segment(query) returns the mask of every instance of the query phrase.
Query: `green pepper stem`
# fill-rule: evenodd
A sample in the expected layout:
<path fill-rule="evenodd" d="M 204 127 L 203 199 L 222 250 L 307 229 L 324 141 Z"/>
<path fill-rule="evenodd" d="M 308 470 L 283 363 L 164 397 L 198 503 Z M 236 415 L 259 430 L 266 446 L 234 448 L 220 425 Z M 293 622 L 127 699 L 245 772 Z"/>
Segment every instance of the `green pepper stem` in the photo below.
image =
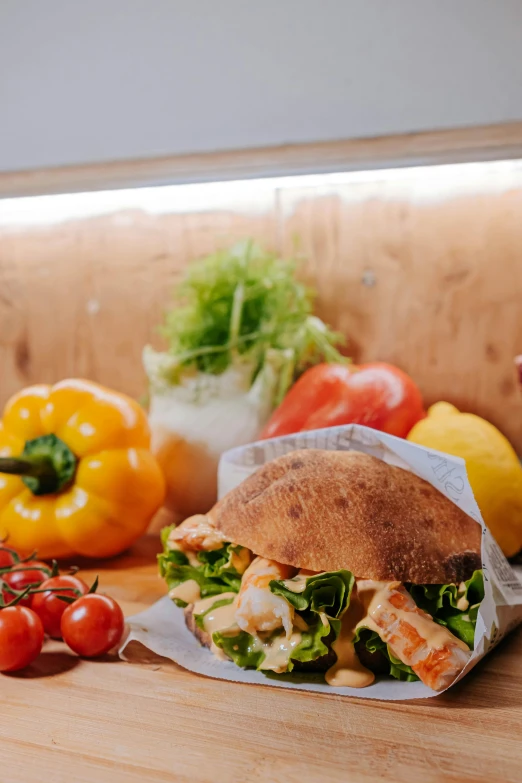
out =
<path fill-rule="evenodd" d="M 0 473 L 4 473 L 22 476 L 27 476 L 37 478 L 57 478 L 57 473 L 51 461 L 47 459 L 37 459 L 31 460 L 26 458 L 8 457 L 0 457 Z"/>
<path fill-rule="evenodd" d="M 20 476 L 24 484 L 31 490 L 34 495 L 41 495 L 58 493 L 73 482 L 78 460 L 66 443 L 52 433 L 27 441 L 21 454 L 16 456 L 0 457 L 0 472 Z"/>

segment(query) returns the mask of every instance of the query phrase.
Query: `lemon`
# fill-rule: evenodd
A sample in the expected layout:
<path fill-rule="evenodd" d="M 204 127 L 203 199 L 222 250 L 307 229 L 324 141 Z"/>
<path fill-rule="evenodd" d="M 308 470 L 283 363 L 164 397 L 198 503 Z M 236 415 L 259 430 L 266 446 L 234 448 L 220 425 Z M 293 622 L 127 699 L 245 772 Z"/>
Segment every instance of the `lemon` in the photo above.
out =
<path fill-rule="evenodd" d="M 409 433 L 408 440 L 418 444 L 460 457 L 465 460 L 469 480 L 484 520 L 506 556 L 514 556 L 522 547 L 522 467 L 514 450 L 508 441 L 495 426 L 478 416 L 470 413 L 463 413 L 449 403 L 439 402 L 429 408 L 427 417 L 416 424 Z"/>

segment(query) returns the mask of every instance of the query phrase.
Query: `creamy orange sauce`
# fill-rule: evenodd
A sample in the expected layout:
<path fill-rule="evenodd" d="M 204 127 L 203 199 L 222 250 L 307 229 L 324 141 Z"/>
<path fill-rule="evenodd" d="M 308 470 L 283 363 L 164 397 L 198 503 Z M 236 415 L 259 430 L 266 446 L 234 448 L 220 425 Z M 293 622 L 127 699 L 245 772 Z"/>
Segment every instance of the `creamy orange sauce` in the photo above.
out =
<path fill-rule="evenodd" d="M 398 582 L 391 583 L 362 580 L 357 583 L 357 592 L 366 610 L 364 618 L 359 622 L 358 627 L 367 627 L 377 632 L 379 636 L 393 647 L 393 637 L 402 621 L 413 628 L 421 639 L 425 641 L 426 645 L 418 650 L 419 655 L 425 652 L 426 646 L 432 649 L 440 649 L 447 645 L 454 645 L 465 651 L 469 651 L 468 646 L 454 635 L 444 626 L 438 624 L 428 615 L 414 605 L 413 599 L 407 597 L 412 608 L 407 610 L 392 602 L 392 595 L 394 591 L 398 592 L 402 584 Z M 413 666 L 415 662 L 404 661 Z M 397 618 L 390 623 L 389 618 Z M 396 655 L 403 660 L 403 655 Z"/>
<path fill-rule="evenodd" d="M 200 615 L 207 612 L 203 619 L 203 624 L 205 631 L 211 635 L 217 632 L 233 635 L 239 633 L 239 628 L 235 620 L 235 613 L 236 609 L 235 600 L 237 596 L 233 591 L 215 596 L 208 597 L 197 602 L 194 607 L 194 615 Z M 231 599 L 231 603 L 219 606 L 212 610 L 211 607 L 218 602 L 225 599 Z"/>
<path fill-rule="evenodd" d="M 199 615 L 211 608 L 214 604 L 223 599 L 235 598 L 237 594 L 231 591 L 220 594 L 209 596 L 205 598 L 198 600 L 194 607 L 194 615 Z"/>
<path fill-rule="evenodd" d="M 457 601 L 456 606 L 459 611 L 466 611 L 469 607 L 469 602 L 463 594 Z M 458 591 L 465 594 L 466 589 L 466 585 L 463 581 L 459 586 Z"/>
<path fill-rule="evenodd" d="M 332 647 L 339 659 L 326 674 L 326 681 L 332 685 L 348 685 L 352 687 L 363 687 L 372 683 L 375 676 L 359 663 L 352 640 L 358 628 L 367 628 L 376 632 L 380 638 L 388 644 L 394 655 L 415 671 L 425 683 L 438 691 L 448 685 L 462 669 L 471 653 L 466 644 L 456 637 L 445 627 L 438 624 L 428 615 L 418 608 L 400 582 L 378 582 L 370 580 L 359 580 L 352 595 L 350 605 L 342 619 L 341 632 Z"/>
<path fill-rule="evenodd" d="M 322 625 L 325 627 L 329 625 L 329 620 L 327 614 L 324 612 L 318 612 Z"/>
<path fill-rule="evenodd" d="M 302 593 L 306 589 L 306 585 L 308 576 L 304 575 L 301 573 L 291 579 L 282 580 L 285 588 L 294 593 Z"/>
<path fill-rule="evenodd" d="M 223 534 L 212 525 L 207 515 L 203 514 L 196 514 L 186 519 L 171 531 L 168 538 L 168 543 L 171 548 L 178 548 L 183 551 L 187 550 L 192 551 L 210 551 L 221 548 L 225 540 Z"/>
<path fill-rule="evenodd" d="M 298 646 L 302 638 L 301 633 L 294 631 L 288 639 L 285 635 L 281 635 L 265 643 L 261 643 L 261 648 L 265 654 L 264 662 L 260 665 L 260 669 L 273 671 L 277 673 L 281 673 L 286 671 L 292 651 Z"/>
<path fill-rule="evenodd" d="M 231 564 L 236 570 L 241 576 L 246 570 L 250 564 L 251 560 L 251 551 L 245 548 L 242 548 L 237 552 L 232 551 L 231 556 Z"/>
<path fill-rule="evenodd" d="M 197 567 L 201 565 L 197 555 L 197 551 L 211 551 L 221 548 L 226 541 L 222 533 L 215 528 L 206 515 L 200 514 L 188 518 L 170 532 L 167 545 L 169 549 L 183 552 L 192 566 Z M 235 568 L 239 575 L 243 574 L 249 566 L 252 559 L 252 553 L 242 546 L 238 551 L 231 551 L 231 565 Z"/>
<path fill-rule="evenodd" d="M 337 657 L 336 663 L 324 674 L 329 686 L 363 688 L 374 682 L 376 676 L 360 662 L 353 644 L 358 628 L 367 628 L 377 633 L 397 658 L 413 668 L 423 682 L 438 691 L 452 681 L 463 668 L 471 653 L 467 645 L 456 637 L 445 627 L 440 625 L 418 607 L 400 582 L 379 582 L 371 580 L 358 580 L 352 594 L 350 604 L 342 618 L 340 633 L 331 646 Z M 255 590 L 272 599 L 277 597 L 269 593 L 268 583 L 274 576 L 265 566 L 267 562 L 259 558 L 254 561 L 238 597 L 231 593 L 197 602 L 195 613 L 202 613 L 214 602 L 225 596 L 234 596 L 233 602 L 208 613 L 204 619 L 205 629 L 211 634 L 217 631 L 232 636 L 240 632 L 235 615 L 247 588 L 258 580 L 262 585 Z M 296 613 L 286 634 L 281 633 L 269 640 L 262 634 L 253 633 L 254 643 L 266 654 L 260 669 L 281 672 L 286 672 L 292 652 L 302 640 L 302 632 L 307 630 L 306 622 Z M 296 577 L 284 579 L 285 587 L 296 594 L 304 591 L 309 574 L 300 572 Z M 256 592 L 256 600 L 249 609 L 256 615 L 274 609 L 259 598 Z M 321 621 L 325 626 L 330 622 L 325 613 L 319 613 Z M 222 653 L 213 647 L 213 651 L 222 657 Z"/>
<path fill-rule="evenodd" d="M 466 611 L 469 607 L 469 601 L 464 597 L 466 596 L 462 596 L 457 600 L 456 607 L 459 611 Z"/>
<path fill-rule="evenodd" d="M 200 588 L 197 582 L 193 579 L 189 579 L 173 588 L 169 592 L 169 597 L 172 599 L 178 599 L 190 604 L 194 603 L 200 599 Z"/>
<path fill-rule="evenodd" d="M 239 633 L 240 629 L 236 622 L 235 615 L 237 607 L 237 593 L 224 593 L 223 594 L 203 599 L 197 602 L 194 607 L 194 615 L 202 614 L 210 609 L 203 619 L 204 630 L 211 635 L 218 632 L 228 636 L 233 636 Z M 301 642 L 301 632 L 295 631 L 288 638 L 283 633 L 268 641 L 264 641 L 258 637 L 254 636 L 254 646 L 265 653 L 265 658 L 260 668 L 277 672 L 282 672 L 286 671 L 292 650 Z M 220 658 L 226 657 L 221 649 L 212 642 L 211 651 Z M 211 609 L 216 602 L 232 597 L 231 603 Z"/>
<path fill-rule="evenodd" d="M 325 680 L 330 686 L 359 688 L 369 686 L 375 681 L 375 675 L 362 664 L 357 655 L 353 641 L 357 626 L 364 616 L 364 607 L 357 597 L 354 589 L 349 607 L 341 618 L 341 629 L 338 637 L 331 646 L 337 657 L 337 662 L 325 673 Z"/>

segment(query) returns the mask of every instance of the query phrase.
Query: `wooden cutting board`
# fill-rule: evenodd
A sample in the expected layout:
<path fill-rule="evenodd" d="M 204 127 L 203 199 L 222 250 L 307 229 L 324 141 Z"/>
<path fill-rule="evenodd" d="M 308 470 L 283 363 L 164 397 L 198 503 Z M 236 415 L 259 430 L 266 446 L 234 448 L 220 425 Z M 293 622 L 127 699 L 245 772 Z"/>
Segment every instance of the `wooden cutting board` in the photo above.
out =
<path fill-rule="evenodd" d="M 241 783 L 263 781 L 288 783 L 400 781 L 404 783 L 487 781 L 518 783 L 522 778 L 522 634 L 519 629 L 461 683 L 444 696 L 408 703 L 388 703 L 222 682 L 194 675 L 159 657 L 138 651 L 134 662 L 80 660 L 58 643 L 49 643 L 43 655 L 28 670 L 17 675 L 0 676 L 0 783 L 150 783 L 170 781 Z M 143 539 L 129 554 L 81 574 L 87 579 L 99 572 L 101 588 L 120 601 L 127 615 L 141 610 L 165 593 L 155 569 L 156 538 Z"/>

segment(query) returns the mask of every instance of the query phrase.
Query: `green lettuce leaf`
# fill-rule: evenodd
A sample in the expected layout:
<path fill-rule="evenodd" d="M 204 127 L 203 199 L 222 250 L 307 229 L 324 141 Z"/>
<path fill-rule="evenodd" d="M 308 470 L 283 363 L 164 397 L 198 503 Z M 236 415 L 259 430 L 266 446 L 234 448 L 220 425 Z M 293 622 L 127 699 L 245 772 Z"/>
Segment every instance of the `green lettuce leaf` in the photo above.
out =
<path fill-rule="evenodd" d="M 355 580 L 353 574 L 345 569 L 331 572 L 324 572 L 307 578 L 305 591 L 297 593 L 287 588 L 283 580 L 272 580 L 269 585 L 271 592 L 284 598 L 299 612 L 311 611 L 316 613 L 323 612 L 330 618 L 340 618 L 349 604 L 351 593 Z"/>
<path fill-rule="evenodd" d="M 419 679 L 410 667 L 394 656 L 389 647 L 379 636 L 377 633 L 367 628 L 358 628 L 354 640 L 354 644 L 361 642 L 365 644 L 366 648 L 370 653 L 374 653 L 378 652 L 382 653 L 389 663 L 390 667 L 389 673 L 393 677 L 398 680 L 411 682 Z"/>
<path fill-rule="evenodd" d="M 233 660 L 235 664 L 243 668 L 259 668 L 265 657 L 265 655 L 257 639 L 246 632 L 242 631 L 238 635 L 232 636 L 228 636 L 218 632 L 214 633 L 212 638 L 215 644 L 222 649 L 229 658 Z"/>
<path fill-rule="evenodd" d="M 349 571 L 340 570 L 333 572 L 326 572 L 311 576 L 307 579 L 305 590 L 300 593 L 291 592 L 282 580 L 272 580 L 269 585 L 271 592 L 284 598 L 296 609 L 308 625 L 307 631 L 301 631 L 301 640 L 291 653 L 286 671 L 291 673 L 295 661 L 308 662 L 316 660 L 329 653 L 329 647 L 325 644 L 326 638 L 333 642 L 338 636 L 341 625 L 340 618 L 348 606 L 355 579 Z M 233 637 L 217 633 L 213 634 L 213 640 L 238 666 L 260 668 L 266 656 L 258 641 L 244 631 Z M 278 633 L 266 639 L 265 643 L 270 644 L 282 635 Z M 318 613 L 326 614 L 328 622 L 323 622 Z"/>
<path fill-rule="evenodd" d="M 217 632 L 213 634 L 213 642 L 219 647 L 238 665 L 244 668 L 261 668 L 266 656 L 260 643 L 248 633 L 241 631 L 238 635 L 232 636 Z M 327 654 L 329 650 L 323 640 L 333 632 L 336 639 L 340 628 L 340 621 L 332 620 L 324 625 L 319 618 L 314 626 L 303 632 L 301 641 L 292 652 L 285 672 L 292 672 L 294 665 L 293 661 L 307 662 L 315 660 Z M 283 636 L 279 633 L 273 635 L 265 640 L 266 645 L 276 641 Z M 228 603 L 226 599 L 215 603 L 212 608 Z"/>
<path fill-rule="evenodd" d="M 292 661 L 307 662 L 313 661 L 329 653 L 329 649 L 323 641 L 325 639 L 333 633 L 334 637 L 333 641 L 337 638 L 340 630 L 340 620 L 329 619 L 329 622 L 325 626 L 320 619 L 314 626 L 310 626 L 308 630 L 302 632 L 302 640 L 292 652 L 287 670 L 292 672 L 293 666 Z"/>
<path fill-rule="evenodd" d="M 166 580 L 169 590 L 190 579 L 195 580 L 199 586 L 202 598 L 209 596 L 231 591 L 238 592 L 241 584 L 241 575 L 232 564 L 232 553 L 239 553 L 242 548 L 226 542 L 222 547 L 216 550 L 197 552 L 198 567 L 191 564 L 185 552 L 168 548 L 168 537 L 173 525 L 162 530 L 161 536 L 164 549 L 158 557 L 159 571 L 161 576 Z M 178 606 L 186 606 L 186 602 L 179 599 L 173 599 Z"/>
<path fill-rule="evenodd" d="M 464 590 L 460 590 L 459 586 L 454 584 L 434 585 L 408 585 L 407 588 L 418 606 L 432 616 L 437 623 L 447 627 L 456 636 L 467 644 L 472 650 L 474 646 L 474 635 L 479 606 L 484 597 L 484 584 L 482 570 L 476 570 L 470 579 L 464 583 Z M 457 608 L 457 603 L 461 598 L 465 598 L 469 604 L 468 608 L 461 610 Z"/>

